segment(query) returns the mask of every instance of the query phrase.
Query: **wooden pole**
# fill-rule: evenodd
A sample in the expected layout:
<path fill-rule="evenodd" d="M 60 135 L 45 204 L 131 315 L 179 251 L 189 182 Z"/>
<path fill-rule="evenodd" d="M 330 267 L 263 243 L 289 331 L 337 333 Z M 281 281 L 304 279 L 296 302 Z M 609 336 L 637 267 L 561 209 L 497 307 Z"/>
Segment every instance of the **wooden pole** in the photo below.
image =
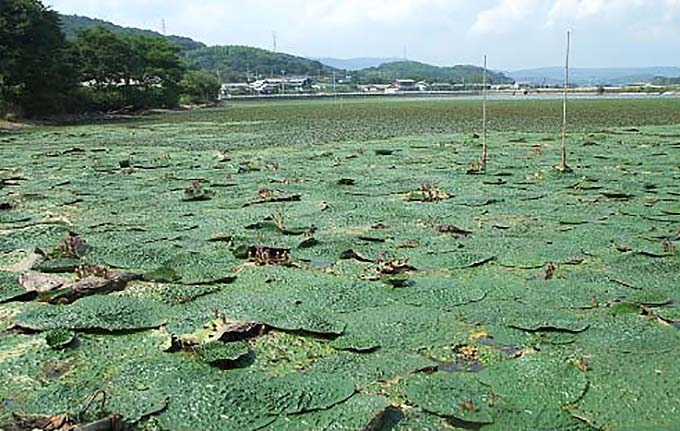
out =
<path fill-rule="evenodd" d="M 487 131 L 487 55 L 484 55 L 483 86 L 483 102 L 482 106 L 483 126 L 483 135 L 482 133 L 483 145 L 481 163 L 481 170 L 485 172 L 486 168 L 488 159 Z"/>
<path fill-rule="evenodd" d="M 563 110 L 562 133 L 561 155 L 560 170 L 565 171 L 569 170 L 566 159 L 566 140 L 568 123 L 567 114 L 567 104 L 569 81 L 569 69 L 570 51 L 571 31 L 567 31 L 567 45 L 565 69 L 564 89 L 563 98 Z"/>

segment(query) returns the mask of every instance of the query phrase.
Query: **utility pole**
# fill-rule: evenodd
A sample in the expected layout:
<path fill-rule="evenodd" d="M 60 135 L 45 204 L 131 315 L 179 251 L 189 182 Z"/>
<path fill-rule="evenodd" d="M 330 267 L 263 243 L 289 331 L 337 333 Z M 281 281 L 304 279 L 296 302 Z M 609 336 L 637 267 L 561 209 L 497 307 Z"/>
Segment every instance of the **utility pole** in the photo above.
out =
<path fill-rule="evenodd" d="M 482 91 L 483 97 L 482 109 L 483 113 L 483 132 L 482 137 L 483 141 L 483 145 L 481 161 L 481 169 L 483 173 L 486 169 L 488 158 L 487 133 L 487 55 L 484 55 L 483 64 L 484 62 L 483 79 L 483 87 Z"/>
<path fill-rule="evenodd" d="M 567 165 L 566 144 L 568 122 L 567 115 L 567 104 L 569 81 L 569 65 L 570 55 L 571 35 L 571 31 L 567 31 L 567 48 L 566 52 L 565 75 L 564 83 L 563 104 L 562 138 L 561 149 L 561 160 L 559 168 L 560 171 L 565 172 L 571 170 Z"/>
<path fill-rule="evenodd" d="M 277 51 L 277 33 L 276 31 L 272 31 L 273 50 L 274 53 L 278 52 Z"/>
<path fill-rule="evenodd" d="M 161 26 L 162 34 L 165 35 L 166 35 L 166 20 L 163 18 L 161 21 Z"/>

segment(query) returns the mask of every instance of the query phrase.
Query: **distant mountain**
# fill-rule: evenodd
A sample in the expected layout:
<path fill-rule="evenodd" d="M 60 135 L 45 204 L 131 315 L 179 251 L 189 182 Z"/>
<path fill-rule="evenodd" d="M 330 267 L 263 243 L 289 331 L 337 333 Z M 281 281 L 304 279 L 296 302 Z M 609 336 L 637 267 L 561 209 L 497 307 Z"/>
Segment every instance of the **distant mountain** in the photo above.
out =
<path fill-rule="evenodd" d="M 576 68 L 570 69 L 570 78 L 571 82 L 577 85 L 623 85 L 652 82 L 656 77 L 664 77 L 673 78 L 680 77 L 680 68 L 676 67 L 648 67 L 644 68 Z M 564 69 L 560 67 L 545 68 L 522 70 L 506 73 L 508 76 L 521 83 L 541 84 L 550 85 L 559 85 L 563 83 L 564 79 Z"/>
<path fill-rule="evenodd" d="M 60 15 L 61 21 L 61 27 L 68 40 L 76 37 L 77 33 L 85 29 L 101 26 L 106 28 L 117 34 L 132 35 L 132 34 L 153 37 L 162 37 L 179 46 L 185 51 L 201 48 L 206 46 L 204 43 L 198 42 L 186 37 L 176 36 L 165 36 L 160 33 L 154 31 L 120 26 L 103 20 L 74 15 Z"/>
<path fill-rule="evenodd" d="M 433 82 L 465 83 L 482 82 L 483 78 L 483 68 L 469 65 L 461 65 L 449 67 L 440 67 L 413 61 L 402 61 L 383 64 L 377 67 L 368 68 L 354 73 L 359 81 L 364 83 L 385 82 L 390 82 L 396 79 L 412 79 Z M 502 73 L 489 71 L 488 79 L 490 83 L 495 84 L 513 83 L 514 81 Z"/>
<path fill-rule="evenodd" d="M 258 48 L 239 46 L 217 46 L 209 47 L 204 44 L 185 37 L 175 36 L 166 36 L 154 31 L 123 27 L 103 20 L 71 15 L 61 15 L 62 30 L 69 39 L 75 38 L 78 32 L 84 29 L 102 26 L 118 34 L 129 35 L 133 34 L 154 37 L 162 37 L 182 48 L 181 54 L 192 67 L 212 72 L 219 74 L 223 81 L 244 81 L 249 77 L 279 75 L 284 72 L 288 75 L 314 75 L 331 73 L 333 69 L 319 62 L 283 53 L 276 53 Z"/>
<path fill-rule="evenodd" d="M 656 85 L 664 86 L 673 85 L 680 85 L 680 77 L 673 78 L 669 77 L 656 77 L 655 79 L 651 81 L 651 84 Z"/>
<path fill-rule="evenodd" d="M 79 31 L 101 25 L 115 33 L 127 35 L 133 34 L 156 37 L 163 37 L 182 48 L 181 54 L 191 67 L 212 72 L 219 75 L 223 82 L 244 81 L 248 78 L 288 75 L 328 76 L 334 72 L 340 72 L 345 69 L 354 70 L 352 74 L 355 80 L 364 83 L 388 83 L 399 78 L 443 82 L 481 82 L 483 69 L 473 66 L 440 67 L 412 61 L 406 61 L 388 58 L 360 58 L 344 60 L 326 58 L 322 61 L 313 60 L 283 53 L 276 53 L 258 48 L 242 46 L 209 46 L 186 37 L 174 36 L 166 36 L 154 31 L 123 27 L 103 20 L 73 15 L 61 15 L 61 23 L 63 31 L 69 39 L 75 38 Z M 513 81 L 502 73 L 490 72 L 489 79 L 491 83 L 512 83 Z"/>
<path fill-rule="evenodd" d="M 316 58 L 316 60 L 326 65 L 337 69 L 354 71 L 373 67 L 377 67 L 383 64 L 388 63 L 403 61 L 403 59 L 391 58 L 380 58 L 363 57 L 359 58 L 342 59 L 332 58 Z"/>
<path fill-rule="evenodd" d="M 282 53 L 276 53 L 263 49 L 241 46 L 213 46 L 187 51 L 184 55 L 190 64 L 200 69 L 219 73 L 223 81 L 243 81 L 248 77 L 253 78 L 259 76 L 263 77 L 278 76 L 284 74 L 288 76 L 301 75 L 317 76 L 332 73 L 334 69 L 317 61 Z"/>

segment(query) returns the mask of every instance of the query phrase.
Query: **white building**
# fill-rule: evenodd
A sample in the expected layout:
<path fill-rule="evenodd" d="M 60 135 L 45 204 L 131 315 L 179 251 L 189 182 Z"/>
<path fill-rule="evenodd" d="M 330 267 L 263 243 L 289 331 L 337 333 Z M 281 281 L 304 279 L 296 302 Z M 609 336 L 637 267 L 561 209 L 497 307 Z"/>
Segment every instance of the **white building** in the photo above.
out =
<path fill-rule="evenodd" d="M 418 91 L 417 83 L 415 80 L 411 79 L 398 79 L 394 81 L 393 86 L 398 91 Z"/>

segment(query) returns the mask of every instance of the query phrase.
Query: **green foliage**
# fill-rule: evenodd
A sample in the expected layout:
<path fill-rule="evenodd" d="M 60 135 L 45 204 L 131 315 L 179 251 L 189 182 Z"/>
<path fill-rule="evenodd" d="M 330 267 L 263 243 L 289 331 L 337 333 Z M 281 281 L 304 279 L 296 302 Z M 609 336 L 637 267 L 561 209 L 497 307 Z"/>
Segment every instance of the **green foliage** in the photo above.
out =
<path fill-rule="evenodd" d="M 184 56 L 193 67 L 219 74 L 223 82 L 234 81 L 245 81 L 249 71 L 251 79 L 256 76 L 268 77 L 274 75 L 280 75 L 283 71 L 287 75 L 305 75 L 316 76 L 322 73 L 326 74 L 333 69 L 318 62 L 286 54 L 278 53 L 256 48 L 241 46 L 215 46 L 192 50 L 184 53 Z"/>
<path fill-rule="evenodd" d="M 82 299 L 70 305 L 61 306 L 37 305 L 29 309 L 17 317 L 17 324 L 23 327 L 39 331 L 57 329 L 120 331 L 153 328 L 161 326 L 165 322 L 167 309 L 161 304 L 154 301 L 129 297 L 90 296 Z"/>
<path fill-rule="evenodd" d="M 171 107 L 177 105 L 179 93 L 179 84 L 185 70 L 178 55 L 179 49 L 164 39 L 137 35 L 121 36 L 103 27 L 95 27 L 82 30 L 74 41 L 74 49 L 79 62 L 80 80 L 86 84 L 86 92 L 92 100 L 92 109 L 102 110 L 131 109 L 140 109 L 154 107 Z"/>
<path fill-rule="evenodd" d="M 78 34 L 84 30 L 98 27 L 102 27 L 122 36 L 140 36 L 156 38 L 163 38 L 172 44 L 179 47 L 184 51 L 205 47 L 203 43 L 195 41 L 189 38 L 177 36 L 166 36 L 154 31 L 119 26 L 107 21 L 82 16 L 72 15 L 60 15 L 61 28 L 68 40 L 72 40 L 77 38 Z"/>
<path fill-rule="evenodd" d="M 487 429 L 493 430 L 540 430 L 569 429 L 579 422 L 561 409 L 580 400 L 590 387 L 585 373 L 574 364 L 559 357 L 553 357 L 544 353 L 524 356 L 515 360 L 498 363 L 481 372 L 478 380 L 488 387 L 498 400 L 494 415 L 494 425 Z M 581 424 L 580 430 L 588 428 Z"/>
<path fill-rule="evenodd" d="M 266 431 L 298 431 L 303 429 L 307 431 L 344 430 L 358 430 L 373 429 L 367 425 L 374 423 L 375 419 L 380 417 L 390 405 L 389 401 L 385 398 L 380 396 L 357 394 L 345 402 L 330 409 L 279 418 L 269 426 L 262 429 Z"/>
<path fill-rule="evenodd" d="M 303 413 L 327 410 L 346 401 L 354 395 L 355 389 L 350 380 L 341 375 L 310 371 L 291 374 L 277 378 L 272 378 L 263 373 L 255 372 L 234 373 L 225 375 L 219 375 L 196 369 L 177 376 L 175 381 L 183 386 L 182 395 L 175 398 L 175 402 L 169 403 L 168 408 L 160 417 L 162 424 L 167 428 L 180 431 L 199 429 L 208 431 L 229 429 L 235 431 L 243 431 L 259 429 L 275 421 L 278 417 L 297 416 Z"/>
<path fill-rule="evenodd" d="M 54 349 L 60 349 L 64 348 L 74 341 L 75 335 L 72 331 L 61 329 L 55 329 L 45 333 L 45 338 L 47 345 Z"/>
<path fill-rule="evenodd" d="M 66 42 L 59 28 L 59 17 L 57 13 L 50 10 L 37 0 L 3 0 L 0 4 L 0 118 L 9 112 L 21 115 L 35 116 L 64 111 L 69 107 L 71 92 L 75 85 L 75 75 L 69 61 L 69 55 Z"/>
<path fill-rule="evenodd" d="M 225 361 L 233 362 L 238 360 L 249 354 L 249 347 L 247 343 L 243 342 L 236 342 L 226 343 L 219 341 L 211 341 L 194 347 L 194 350 L 199 357 L 206 362 L 211 363 L 215 363 Z"/>
<path fill-rule="evenodd" d="M 678 351 L 674 342 L 667 352 L 654 354 L 654 366 L 649 366 L 650 356 L 646 354 L 595 354 L 588 360 L 592 369 L 590 373 L 591 379 L 598 384 L 592 384 L 581 402 L 571 408 L 571 412 L 597 429 L 616 430 L 672 430 L 680 428 L 680 419 L 673 401 L 679 396 L 680 392 L 674 378 L 680 370 L 677 359 Z"/>
<path fill-rule="evenodd" d="M 221 86 L 219 80 L 211 73 L 203 71 L 196 71 L 192 70 L 187 72 L 180 84 L 182 97 L 187 99 L 191 103 L 212 103 L 217 101 Z"/>
<path fill-rule="evenodd" d="M 492 410 L 496 407 L 493 393 L 490 388 L 480 383 L 474 374 L 466 373 L 445 373 L 439 372 L 432 375 L 419 374 L 407 380 L 404 385 L 405 396 L 425 411 L 444 417 L 452 417 L 468 423 L 481 424 L 493 423 Z"/>
<path fill-rule="evenodd" d="M 370 68 L 355 72 L 355 79 L 362 83 L 389 83 L 397 79 L 413 79 L 418 81 L 422 80 L 430 82 L 463 83 L 481 83 L 483 80 L 483 68 L 472 66 L 462 65 L 450 67 L 442 67 L 434 66 L 413 61 L 403 61 L 383 64 L 377 67 Z M 492 84 L 503 84 L 512 83 L 513 80 L 498 72 L 488 71 L 488 82 Z"/>
<path fill-rule="evenodd" d="M 60 113 L 97 110 L 140 109 L 154 107 L 172 107 L 178 105 L 179 85 L 184 73 L 184 66 L 178 54 L 181 49 L 170 40 L 134 31 L 119 35 L 103 27 L 94 27 L 90 23 L 67 25 L 71 37 L 76 28 L 80 31 L 71 44 L 67 42 L 60 28 L 60 17 L 37 0 L 7 0 L 0 3 L 0 116 L 9 113 L 30 116 L 41 116 Z M 78 88 L 78 82 L 87 84 Z"/>
<path fill-rule="evenodd" d="M 466 175 L 469 160 L 478 156 L 479 141 L 470 137 L 480 108 L 477 101 L 351 100 L 341 107 L 332 101 L 236 102 L 223 109 L 151 114 L 131 121 L 60 127 L 38 127 L 0 136 L 0 202 L 9 202 L 0 211 L 0 292 L 6 301 L 0 305 L 0 423 L 15 413 L 76 413 L 97 389 L 105 390 L 109 399 L 102 414 L 118 413 L 132 420 L 150 414 L 161 429 L 366 429 L 366 423 L 389 402 L 396 430 L 437 430 L 452 429 L 569 431 L 677 428 L 678 371 L 678 255 L 678 217 L 677 162 L 677 100 L 575 100 L 571 108 L 580 125 L 570 136 L 575 143 L 574 175 L 553 174 L 559 138 L 553 127 L 561 106 L 555 101 L 489 103 L 497 112 L 488 140 L 497 153 L 485 175 Z M 41 250 L 49 254 L 69 231 L 78 232 L 86 243 L 82 261 L 147 275 L 146 281 L 132 281 L 120 292 L 60 306 L 17 301 L 18 277 Z M 220 335 L 220 344 L 231 340 L 251 350 L 239 369 L 217 369 L 187 350 Z M 290 248 L 291 266 L 258 266 L 232 255 L 240 244 Z M 425 180 L 443 187 L 452 197 L 438 202 L 405 202 L 402 197 Z M 45 334 L 19 330 L 16 324 L 43 331 L 61 328 L 78 334 L 68 349 L 50 349 Z M 394 259 L 407 259 L 417 269 L 398 280 L 376 280 L 377 269 Z M 194 180 L 216 192 L 209 201 L 185 201 L 185 189 Z M 76 261 L 63 259 L 33 267 L 40 272 L 57 271 L 71 279 Z M 264 187 L 281 196 L 300 195 L 300 201 L 252 203 Z M 626 199 L 604 196 L 605 190 L 625 191 Z M 339 259 L 350 248 L 361 258 Z M 306 249 L 297 246 L 312 235 L 315 240 Z M 354 185 L 338 185 L 339 178 L 353 179 Z"/>
<path fill-rule="evenodd" d="M 26 290 L 18 283 L 19 274 L 0 271 L 0 303 L 8 301 L 26 294 Z"/>

